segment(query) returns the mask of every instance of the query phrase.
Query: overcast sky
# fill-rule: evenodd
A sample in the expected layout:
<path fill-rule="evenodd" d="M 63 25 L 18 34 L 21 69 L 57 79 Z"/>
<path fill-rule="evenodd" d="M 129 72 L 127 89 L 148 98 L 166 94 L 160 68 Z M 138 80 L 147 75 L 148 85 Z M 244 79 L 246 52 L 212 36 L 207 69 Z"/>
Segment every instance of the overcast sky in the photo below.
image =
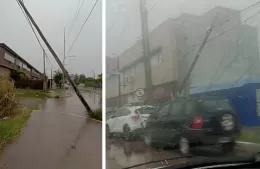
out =
<path fill-rule="evenodd" d="M 42 51 L 30 27 L 16 1 L 17 0 L 1 0 L 0 11 L 0 25 L 1 29 L 0 34 L 0 43 L 5 43 L 22 57 L 34 66 L 40 71 L 43 72 L 42 55 Z M 47 39 L 61 59 L 63 56 L 63 34 L 64 26 L 66 26 L 67 34 L 72 25 L 72 21 L 78 4 L 80 0 L 23 0 L 26 6 Z M 76 55 L 76 58 L 68 58 L 66 61 L 66 67 L 70 73 L 83 73 L 89 76 L 93 76 L 92 69 L 97 74 L 102 72 L 101 39 L 102 41 L 101 28 L 101 11 L 102 13 L 101 4 L 101 0 L 99 1 L 92 14 L 85 26 L 80 36 L 71 51 L 68 55 Z M 78 18 L 66 45 L 67 51 L 73 41 L 83 24 L 96 0 L 85 0 Z M 50 53 L 48 54 L 55 69 L 59 67 L 58 66 Z M 46 70 L 49 76 L 50 74 L 50 67 L 47 61 L 46 66 Z"/>
<path fill-rule="evenodd" d="M 130 47 L 140 38 L 141 32 L 140 22 L 139 1 L 141 0 L 108 0 L 107 3 L 107 56 L 113 57 L 113 55 L 119 55 L 125 50 Z M 239 10 L 244 8 L 258 1 L 259 0 L 193 0 L 147 0 L 147 4 L 149 25 L 149 29 L 152 30 L 161 23 L 169 18 L 174 18 L 178 16 L 183 13 L 190 13 L 200 15 L 217 6 L 221 6 Z M 243 21 L 243 17 L 247 17 L 260 10 L 260 6 L 259 5 L 256 7 L 246 11 L 241 14 L 242 19 Z M 259 16 L 249 20 L 248 24 L 260 27 L 259 26 L 259 20 L 260 16 Z"/>

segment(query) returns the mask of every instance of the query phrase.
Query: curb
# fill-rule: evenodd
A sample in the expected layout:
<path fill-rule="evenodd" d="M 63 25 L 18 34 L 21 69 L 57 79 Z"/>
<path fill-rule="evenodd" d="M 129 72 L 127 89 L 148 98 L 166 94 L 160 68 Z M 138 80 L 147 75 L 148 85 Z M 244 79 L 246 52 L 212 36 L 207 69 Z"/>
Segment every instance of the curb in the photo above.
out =
<path fill-rule="evenodd" d="M 87 118 L 89 119 L 97 122 L 102 123 L 102 121 L 94 119 L 95 118 Z"/>
<path fill-rule="evenodd" d="M 236 141 L 236 144 L 235 149 L 242 152 L 250 152 L 256 148 L 256 147 L 260 147 L 260 144 L 248 142 L 238 141 Z"/>

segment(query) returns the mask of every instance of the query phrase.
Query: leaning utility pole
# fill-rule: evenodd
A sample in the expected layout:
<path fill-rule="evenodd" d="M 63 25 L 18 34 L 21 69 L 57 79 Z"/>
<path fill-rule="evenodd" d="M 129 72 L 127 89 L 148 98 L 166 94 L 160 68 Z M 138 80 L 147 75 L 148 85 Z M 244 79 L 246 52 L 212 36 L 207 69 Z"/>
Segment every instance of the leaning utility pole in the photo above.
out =
<path fill-rule="evenodd" d="M 44 73 L 43 82 L 43 91 L 46 92 L 46 73 L 45 68 L 46 70 L 45 62 L 46 58 L 45 60 L 46 54 L 44 50 L 43 51 L 43 73 L 44 71 L 43 75 Z"/>
<path fill-rule="evenodd" d="M 150 103 L 152 99 L 152 82 L 151 71 L 150 56 L 150 50 L 148 32 L 149 32 L 148 23 L 147 11 L 146 4 L 146 0 L 140 0 L 140 13 L 141 19 L 142 35 L 143 53 L 144 60 L 145 74 L 145 81 L 147 94 L 146 96 L 146 100 Z"/>
<path fill-rule="evenodd" d="M 66 41 L 66 37 L 65 32 L 66 34 L 65 30 L 66 31 L 64 26 L 64 50 L 63 63 L 63 64 L 65 68 L 65 64 L 66 50 L 66 44 L 65 39 Z M 62 77 L 62 87 L 64 90 L 65 78 L 64 76 L 65 76 L 63 72 Z"/>
<path fill-rule="evenodd" d="M 69 75 L 67 71 L 64 67 L 62 63 L 53 49 L 47 40 L 38 26 L 29 12 L 25 6 L 21 1 L 22 0 L 18 0 L 18 2 L 21 6 L 28 17 L 29 18 L 31 22 L 34 26 L 44 42 L 54 57 L 61 69 L 68 79 L 74 90 L 77 95 L 84 106 L 87 110 L 88 112 L 92 112 L 92 110 L 84 99 L 83 97 L 72 80 Z"/>
<path fill-rule="evenodd" d="M 119 55 L 117 58 L 117 64 L 118 78 L 118 106 L 121 107 L 121 90 L 120 75 L 120 68 Z"/>
<path fill-rule="evenodd" d="M 203 49 L 208 40 L 209 36 L 213 29 L 213 25 L 214 21 L 213 21 L 208 29 L 206 33 L 206 35 L 196 55 L 189 69 L 187 74 L 184 78 L 184 79 L 181 84 L 179 90 L 179 95 L 181 95 L 182 89 L 183 91 L 185 85 L 186 85 L 187 82 L 190 77 L 192 71 L 193 71 L 195 64 L 196 64 L 199 57 L 201 53 L 201 52 Z"/>

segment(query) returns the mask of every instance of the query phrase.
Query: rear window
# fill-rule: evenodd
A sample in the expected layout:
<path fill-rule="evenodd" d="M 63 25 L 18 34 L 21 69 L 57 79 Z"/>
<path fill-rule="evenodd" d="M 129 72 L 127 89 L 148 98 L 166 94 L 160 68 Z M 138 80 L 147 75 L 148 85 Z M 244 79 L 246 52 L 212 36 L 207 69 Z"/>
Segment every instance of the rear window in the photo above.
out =
<path fill-rule="evenodd" d="M 205 109 L 210 111 L 221 110 L 228 110 L 232 109 L 230 105 L 228 100 L 204 100 L 204 107 Z"/>
<path fill-rule="evenodd" d="M 150 107 L 143 107 L 145 108 L 140 108 L 135 111 L 137 111 L 141 114 L 152 114 L 156 112 L 156 108 Z"/>

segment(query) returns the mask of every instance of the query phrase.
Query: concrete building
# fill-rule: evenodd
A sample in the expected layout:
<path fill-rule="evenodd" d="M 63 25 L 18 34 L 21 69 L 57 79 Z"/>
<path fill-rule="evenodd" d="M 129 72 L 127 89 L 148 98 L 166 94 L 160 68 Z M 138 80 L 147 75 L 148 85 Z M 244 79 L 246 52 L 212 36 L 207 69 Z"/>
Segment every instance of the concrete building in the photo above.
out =
<path fill-rule="evenodd" d="M 12 70 L 17 70 L 24 73 L 28 78 L 33 79 L 42 79 L 43 75 L 41 72 L 40 72 L 25 60 L 21 57 L 15 52 L 5 44 L 1 43 L 0 44 L 0 74 L 3 75 L 9 76 Z"/>
<path fill-rule="evenodd" d="M 188 94 L 190 87 L 195 87 L 208 85 L 213 76 L 214 78 L 212 82 L 217 83 L 222 83 L 226 81 L 233 81 L 252 63 L 258 60 L 258 50 L 257 29 L 241 23 L 239 11 L 221 7 L 217 7 L 200 16 L 188 14 L 184 14 L 174 19 L 170 19 L 164 22 L 149 33 L 149 39 L 151 52 L 150 57 L 153 92 L 153 99 L 167 100 L 171 98 L 172 94 L 178 90 L 178 87 L 187 73 L 190 66 L 211 22 L 214 20 L 214 28 L 210 35 L 209 40 L 205 46 L 187 84 L 184 94 Z M 123 104 L 140 101 L 135 95 L 133 91 L 140 88 L 145 90 L 145 78 L 144 63 L 141 39 L 134 44 L 134 45 L 119 56 L 119 68 L 121 73 L 120 80 L 121 88 L 121 93 L 120 97 Z M 114 75 L 108 75 L 106 83 L 107 87 L 106 94 L 107 100 L 107 104 L 115 106 L 119 97 L 118 82 L 118 76 Z M 221 75 L 221 71 L 226 71 L 225 75 Z M 141 100 L 146 100 L 145 94 Z"/>

